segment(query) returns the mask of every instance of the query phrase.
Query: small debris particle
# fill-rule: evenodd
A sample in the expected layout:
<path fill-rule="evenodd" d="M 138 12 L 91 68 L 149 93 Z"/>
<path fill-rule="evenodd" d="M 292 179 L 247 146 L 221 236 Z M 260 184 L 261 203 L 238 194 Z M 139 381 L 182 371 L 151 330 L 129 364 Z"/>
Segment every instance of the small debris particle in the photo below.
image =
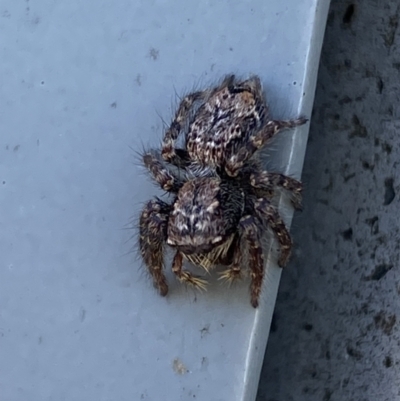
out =
<path fill-rule="evenodd" d="M 209 331 L 210 325 L 208 324 L 206 325 L 200 330 L 201 336 L 202 339 L 205 335 L 209 334 Z"/>
<path fill-rule="evenodd" d="M 149 55 L 152 60 L 156 61 L 158 59 L 159 55 L 159 51 L 156 49 L 155 48 L 151 48 L 149 52 Z"/>
<path fill-rule="evenodd" d="M 172 365 L 173 369 L 177 374 L 182 375 L 186 374 L 188 371 L 185 365 L 179 359 L 179 358 L 174 359 L 174 360 Z"/>

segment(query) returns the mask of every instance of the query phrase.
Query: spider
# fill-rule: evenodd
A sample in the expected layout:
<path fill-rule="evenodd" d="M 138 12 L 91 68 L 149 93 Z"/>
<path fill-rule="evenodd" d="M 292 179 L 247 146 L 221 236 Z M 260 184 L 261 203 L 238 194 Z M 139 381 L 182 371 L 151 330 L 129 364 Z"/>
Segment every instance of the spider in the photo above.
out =
<path fill-rule="evenodd" d="M 263 280 L 265 254 L 262 240 L 268 228 L 272 229 L 280 246 L 279 266 L 284 267 L 289 259 L 292 243 L 290 235 L 281 217 L 271 201 L 277 189 L 286 190 L 291 195 L 293 207 L 301 209 L 301 183 L 293 178 L 277 173 L 263 170 L 259 152 L 278 132 L 305 124 L 308 119 L 276 120 L 270 119 L 259 76 L 252 76 L 245 80 L 240 80 L 229 74 L 218 86 L 191 93 L 182 99 L 172 122 L 164 134 L 161 151 L 147 151 L 142 155 L 144 165 L 161 188 L 172 195 L 172 203 L 167 203 L 158 198 L 148 201 L 141 213 L 139 223 L 139 247 L 142 258 L 160 295 L 167 296 L 168 286 L 164 272 L 164 253 L 166 245 L 176 250 L 171 269 L 180 282 L 189 284 L 199 289 L 205 289 L 207 282 L 182 266 L 185 259 L 209 272 L 214 266 L 221 265 L 227 268 L 220 276 L 230 282 L 242 278 L 242 266 L 247 264 L 251 279 L 250 290 L 252 307 L 258 307 Z M 180 134 L 184 134 L 184 146 L 178 147 L 177 140 Z"/>

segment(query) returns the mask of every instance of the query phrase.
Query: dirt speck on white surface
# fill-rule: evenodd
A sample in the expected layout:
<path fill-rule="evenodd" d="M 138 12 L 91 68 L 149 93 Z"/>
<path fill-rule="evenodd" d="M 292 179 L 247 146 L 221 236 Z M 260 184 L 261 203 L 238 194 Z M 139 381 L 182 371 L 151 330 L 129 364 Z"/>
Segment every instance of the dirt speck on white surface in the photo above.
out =
<path fill-rule="evenodd" d="M 188 370 L 182 361 L 178 358 L 176 358 L 175 360 L 174 358 L 172 365 L 173 369 L 177 374 L 182 375 L 186 374 L 188 371 Z"/>

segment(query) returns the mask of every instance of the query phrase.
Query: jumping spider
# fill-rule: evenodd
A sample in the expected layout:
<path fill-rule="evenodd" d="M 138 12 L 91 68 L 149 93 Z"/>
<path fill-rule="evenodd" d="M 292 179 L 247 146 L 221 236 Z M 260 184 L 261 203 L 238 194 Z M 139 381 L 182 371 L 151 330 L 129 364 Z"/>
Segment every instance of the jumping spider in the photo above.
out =
<path fill-rule="evenodd" d="M 143 162 L 161 188 L 174 196 L 171 204 L 157 198 L 148 202 L 141 213 L 139 227 L 140 234 L 139 243 L 141 255 L 157 289 L 163 297 L 168 293 L 168 287 L 163 270 L 163 256 L 165 243 L 176 250 L 171 269 L 180 281 L 201 289 L 205 288 L 207 281 L 182 268 L 184 258 L 208 271 L 216 265 L 228 266 L 221 276 L 231 282 L 241 277 L 241 267 L 246 263 L 250 271 L 251 281 L 251 303 L 254 308 L 258 306 L 264 273 L 264 254 L 262 240 L 268 227 L 272 229 L 280 245 L 279 267 L 283 267 L 287 264 L 292 244 L 290 235 L 276 208 L 271 203 L 271 199 L 279 188 L 291 192 L 294 208 L 301 208 L 301 182 L 284 175 L 263 170 L 257 152 L 273 137 L 283 129 L 296 127 L 308 122 L 304 117 L 291 120 L 271 120 L 263 94 L 260 79 L 256 76 L 240 82 L 233 74 L 225 78 L 221 84 L 213 88 L 188 94 L 181 102 L 174 118 L 163 139 L 161 152 L 150 151 L 143 154 Z M 176 142 L 180 133 L 184 134 L 184 148 L 178 148 Z"/>

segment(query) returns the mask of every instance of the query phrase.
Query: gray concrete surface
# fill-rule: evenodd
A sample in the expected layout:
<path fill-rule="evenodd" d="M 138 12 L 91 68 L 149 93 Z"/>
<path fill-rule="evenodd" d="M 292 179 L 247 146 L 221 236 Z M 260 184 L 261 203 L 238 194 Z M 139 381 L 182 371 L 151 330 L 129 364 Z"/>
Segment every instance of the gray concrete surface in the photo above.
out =
<path fill-rule="evenodd" d="M 321 61 L 313 116 L 303 175 L 306 188 L 304 213 L 295 215 L 292 227 L 297 249 L 293 262 L 283 274 L 258 394 L 257 401 L 400 401 L 400 289 L 399 262 L 400 218 L 399 214 L 400 108 L 400 54 L 399 1 L 378 2 L 370 0 L 353 2 L 332 0 Z"/>
<path fill-rule="evenodd" d="M 311 114 L 323 31 L 326 19 L 328 0 L 250 2 L 164 1 L 29 1 L 3 0 L 0 4 L 0 304 L 0 401 L 28 401 L 133 400 L 170 401 L 194 399 L 208 401 L 254 401 L 280 275 L 273 258 L 269 259 L 265 289 L 258 311 L 250 306 L 247 281 L 230 289 L 214 280 L 207 294 L 197 294 L 178 285 L 169 272 L 170 294 L 166 300 L 158 296 L 132 254 L 125 255 L 133 246 L 132 232 L 121 229 L 139 212 L 143 202 L 160 193 L 135 163 L 132 149 L 140 149 L 142 144 L 157 145 L 162 134 L 162 122 L 157 112 L 168 121 L 176 104 L 174 90 L 180 95 L 196 87 L 213 83 L 226 73 L 260 74 L 275 118 Z M 271 160 L 292 176 L 300 176 L 307 142 L 308 125 L 283 136 L 274 143 Z M 282 204 L 282 210 L 289 223 L 292 209 Z"/>

